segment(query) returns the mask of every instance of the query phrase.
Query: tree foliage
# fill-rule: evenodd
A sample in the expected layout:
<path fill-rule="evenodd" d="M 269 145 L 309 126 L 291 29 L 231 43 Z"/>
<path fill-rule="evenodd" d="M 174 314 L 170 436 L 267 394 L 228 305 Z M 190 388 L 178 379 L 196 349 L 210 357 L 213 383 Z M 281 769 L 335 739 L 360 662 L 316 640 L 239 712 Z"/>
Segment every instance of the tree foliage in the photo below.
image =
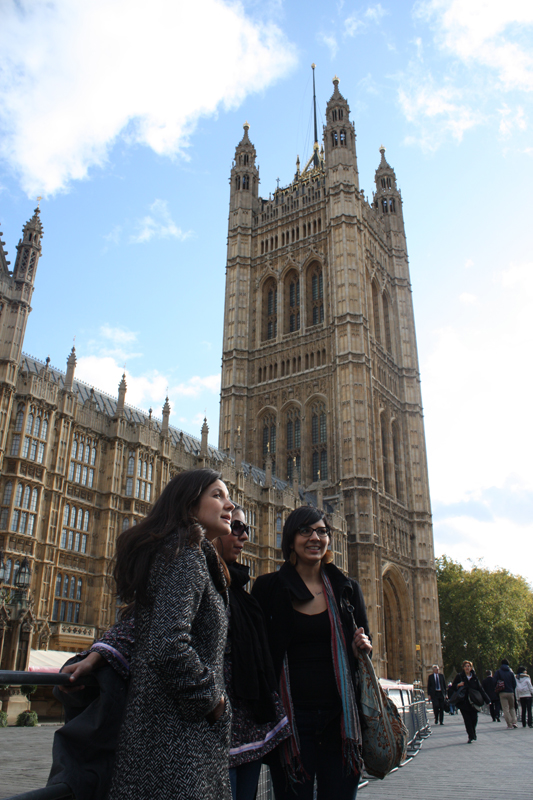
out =
<path fill-rule="evenodd" d="M 530 669 L 533 665 L 533 592 L 525 580 L 502 569 L 492 571 L 486 568 L 481 560 L 472 564 L 471 569 L 466 569 L 459 563 L 443 556 L 436 560 L 440 615 L 445 676 L 449 676 L 455 671 L 459 671 L 464 660 L 472 661 L 477 674 L 482 677 L 486 669 L 496 669 L 503 658 L 507 658 L 513 668 L 524 665 Z"/>

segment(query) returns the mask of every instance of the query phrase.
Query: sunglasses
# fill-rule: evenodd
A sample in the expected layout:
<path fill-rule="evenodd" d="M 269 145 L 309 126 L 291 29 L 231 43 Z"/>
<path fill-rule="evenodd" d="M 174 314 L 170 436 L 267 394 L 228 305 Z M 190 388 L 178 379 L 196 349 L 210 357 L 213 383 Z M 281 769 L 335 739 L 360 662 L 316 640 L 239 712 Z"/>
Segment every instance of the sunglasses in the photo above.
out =
<path fill-rule="evenodd" d="M 239 537 L 244 533 L 249 537 L 250 535 L 250 526 L 239 520 L 233 520 L 230 525 L 232 533 L 233 533 Z"/>

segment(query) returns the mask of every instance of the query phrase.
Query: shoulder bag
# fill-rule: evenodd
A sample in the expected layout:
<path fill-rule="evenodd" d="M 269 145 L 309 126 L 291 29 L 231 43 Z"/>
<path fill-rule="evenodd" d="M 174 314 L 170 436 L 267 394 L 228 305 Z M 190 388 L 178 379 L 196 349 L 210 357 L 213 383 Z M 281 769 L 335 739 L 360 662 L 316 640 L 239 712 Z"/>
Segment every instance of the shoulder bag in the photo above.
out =
<path fill-rule="evenodd" d="M 460 708 L 463 703 L 465 702 L 466 698 L 466 686 L 462 685 L 464 686 L 458 688 L 452 695 L 449 699 L 450 703 Z"/>
<path fill-rule="evenodd" d="M 505 685 L 504 681 L 499 678 L 496 683 L 494 687 L 494 691 L 499 694 L 500 693 L 505 691 Z M 497 676 L 498 674 L 499 670 L 496 674 Z"/>
<path fill-rule="evenodd" d="M 470 688 L 468 691 L 468 701 L 476 710 L 481 711 L 485 702 L 481 692 L 474 688 Z"/>

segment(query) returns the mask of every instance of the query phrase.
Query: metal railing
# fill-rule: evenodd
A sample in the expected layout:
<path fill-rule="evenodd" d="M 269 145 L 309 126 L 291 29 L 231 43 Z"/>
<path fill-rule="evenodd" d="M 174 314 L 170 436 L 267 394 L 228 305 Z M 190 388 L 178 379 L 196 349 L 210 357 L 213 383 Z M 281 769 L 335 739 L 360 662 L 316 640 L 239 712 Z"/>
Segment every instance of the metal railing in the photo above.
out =
<path fill-rule="evenodd" d="M 408 731 L 408 741 L 407 758 L 400 766 L 408 764 L 419 751 L 424 739 L 430 735 L 430 728 L 427 717 L 427 709 L 423 691 L 416 689 L 402 690 L 400 703 L 395 699 L 401 717 Z M 71 682 L 67 674 L 55 673 L 0 671 L 0 683 L 12 686 L 31 685 L 67 685 L 73 687 L 77 685 L 93 686 L 98 685 L 95 676 L 87 675 L 77 682 Z M 8 800 L 75 800 L 75 796 L 67 784 L 57 784 L 5 798 Z M 256 800 L 275 800 L 269 769 L 263 764 L 260 775 L 256 797 Z M 362 789 L 375 779 L 366 776 L 363 771 L 358 789 Z M 410 702 L 404 702 L 404 696 L 408 698 Z"/>

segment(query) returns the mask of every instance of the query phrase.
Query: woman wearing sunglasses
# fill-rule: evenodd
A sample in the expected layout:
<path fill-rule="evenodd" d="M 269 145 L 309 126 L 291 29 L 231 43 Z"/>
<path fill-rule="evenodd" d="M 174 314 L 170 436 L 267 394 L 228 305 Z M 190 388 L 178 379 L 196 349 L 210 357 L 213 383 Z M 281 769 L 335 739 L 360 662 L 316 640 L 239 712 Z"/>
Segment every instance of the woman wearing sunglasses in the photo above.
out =
<path fill-rule="evenodd" d="M 249 581 L 249 568 L 237 562 L 250 533 L 243 509 L 236 504 L 232 513 L 231 534 L 218 540 L 217 547 L 229 570 L 231 581 L 229 594 L 228 637 L 224 665 L 226 690 L 231 702 L 233 713 L 230 756 L 230 781 L 234 800 L 254 800 L 263 757 L 290 735 L 288 720 L 276 690 L 277 684 L 267 639 L 264 619 L 260 606 L 244 587 Z"/>
<path fill-rule="evenodd" d="M 318 800 L 352 800 L 356 796 L 361 766 L 361 734 L 355 695 L 354 678 L 358 648 L 371 652 L 366 609 L 360 586 L 334 566 L 329 548 L 330 534 L 325 512 L 311 507 L 301 507 L 290 513 L 283 528 L 282 549 L 285 562 L 278 571 L 256 578 L 252 593 L 263 610 L 274 667 L 282 698 L 293 732 L 268 759 L 277 800 L 312 800 L 315 777 L 318 785 Z"/>
<path fill-rule="evenodd" d="M 269 649 L 262 612 L 257 602 L 244 588 L 249 581 L 249 567 L 237 563 L 250 532 L 241 506 L 233 504 L 229 535 L 221 537 L 214 542 L 219 554 L 227 565 L 230 576 L 228 616 L 228 635 L 224 659 L 224 676 L 226 689 L 233 711 L 229 760 L 229 775 L 233 800 L 254 800 L 263 757 L 290 735 L 288 720 L 276 690 L 277 684 Z M 130 613 L 109 630 L 99 641 L 95 642 L 83 661 L 64 667 L 63 672 L 72 672 L 71 681 L 80 678 L 107 661 L 123 678 L 129 679 L 129 665 L 135 648 L 136 622 L 134 614 Z"/>

